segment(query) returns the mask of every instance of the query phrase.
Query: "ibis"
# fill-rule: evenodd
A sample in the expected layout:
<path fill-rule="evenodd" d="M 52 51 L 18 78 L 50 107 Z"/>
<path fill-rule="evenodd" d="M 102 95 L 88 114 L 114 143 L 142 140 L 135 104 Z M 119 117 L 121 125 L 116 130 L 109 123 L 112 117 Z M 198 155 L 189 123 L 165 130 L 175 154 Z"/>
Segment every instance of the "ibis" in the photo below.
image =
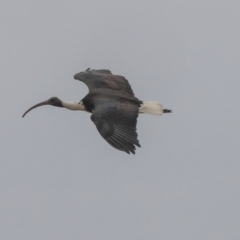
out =
<path fill-rule="evenodd" d="M 79 102 L 72 103 L 63 101 L 56 97 L 52 97 L 47 100 L 37 104 L 28 109 L 23 115 L 22 118 L 31 110 L 44 105 L 51 105 L 57 107 L 65 108 L 71 110 L 76 110 L 85 111 L 91 113 L 91 119 L 102 137 L 113 147 L 119 150 L 131 154 L 129 153 L 135 154 L 136 146 L 141 147 L 139 143 L 137 131 L 136 130 L 137 120 L 139 113 L 144 113 L 156 115 L 161 115 L 172 111 L 168 109 L 164 109 L 162 105 L 158 102 L 142 101 L 135 97 L 134 93 L 127 79 L 123 76 L 111 74 L 111 71 L 103 69 L 97 70 L 89 68 L 74 75 L 74 79 L 78 80 L 86 84 L 90 92 Z"/>

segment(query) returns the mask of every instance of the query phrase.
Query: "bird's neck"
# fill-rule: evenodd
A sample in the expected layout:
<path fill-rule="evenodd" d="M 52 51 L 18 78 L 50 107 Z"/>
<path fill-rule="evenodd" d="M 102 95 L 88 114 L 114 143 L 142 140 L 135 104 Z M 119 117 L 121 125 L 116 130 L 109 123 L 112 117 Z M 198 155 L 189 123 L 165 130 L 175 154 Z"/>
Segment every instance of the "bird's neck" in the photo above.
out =
<path fill-rule="evenodd" d="M 62 103 L 63 107 L 68 109 L 71 110 L 78 110 L 87 111 L 82 101 L 78 102 L 80 103 L 66 102 L 62 101 Z"/>

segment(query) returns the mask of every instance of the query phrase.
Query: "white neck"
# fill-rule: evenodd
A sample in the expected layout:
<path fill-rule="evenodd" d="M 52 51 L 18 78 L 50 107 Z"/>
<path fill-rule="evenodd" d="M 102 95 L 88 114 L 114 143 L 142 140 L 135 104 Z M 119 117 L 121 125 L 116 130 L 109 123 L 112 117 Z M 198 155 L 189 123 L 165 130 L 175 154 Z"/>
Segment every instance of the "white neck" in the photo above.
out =
<path fill-rule="evenodd" d="M 82 101 L 78 102 L 80 103 L 67 102 L 61 101 L 64 108 L 66 108 L 70 110 L 78 110 L 87 111 Z"/>

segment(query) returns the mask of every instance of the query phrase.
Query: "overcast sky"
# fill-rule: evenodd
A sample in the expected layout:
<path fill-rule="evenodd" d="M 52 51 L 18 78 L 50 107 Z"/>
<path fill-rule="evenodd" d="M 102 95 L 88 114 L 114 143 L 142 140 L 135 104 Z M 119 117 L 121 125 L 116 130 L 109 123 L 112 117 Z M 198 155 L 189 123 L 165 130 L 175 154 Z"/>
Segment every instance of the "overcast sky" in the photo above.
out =
<path fill-rule="evenodd" d="M 66 1 L 0 0 L 0 76 L 1 82 L 0 95 L 1 99 L 0 178 L 0 240 L 79 240 L 160 240 L 240 240 L 240 113 L 239 109 L 240 69 L 240 0 L 203 0 L 199 1 L 185 0 L 117 0 L 78 0 Z M 159 117 L 142 115 L 138 119 L 138 133 L 141 146 L 134 156 L 118 151 L 105 142 L 90 119 L 90 114 L 46 106 L 32 111 L 22 120 L 22 115 L 29 107 L 52 96 L 68 101 L 79 101 L 89 92 L 84 84 L 73 79 L 74 74 L 89 67 L 96 69 L 105 68 L 128 79 L 137 97 L 142 100 L 157 100 L 167 108 L 173 109 L 173 113 Z"/>

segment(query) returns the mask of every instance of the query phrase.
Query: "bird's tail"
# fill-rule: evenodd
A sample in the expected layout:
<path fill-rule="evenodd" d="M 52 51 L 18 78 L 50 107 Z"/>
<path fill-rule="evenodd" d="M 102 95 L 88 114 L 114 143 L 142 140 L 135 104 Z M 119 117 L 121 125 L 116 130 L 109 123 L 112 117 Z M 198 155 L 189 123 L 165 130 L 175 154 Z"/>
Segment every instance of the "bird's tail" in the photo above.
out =
<path fill-rule="evenodd" d="M 165 109 L 163 109 L 163 106 L 161 104 L 157 102 L 143 101 L 140 107 L 139 108 L 139 113 L 144 113 L 156 115 L 162 115 L 163 113 L 167 113 L 171 112 L 171 110 Z"/>

